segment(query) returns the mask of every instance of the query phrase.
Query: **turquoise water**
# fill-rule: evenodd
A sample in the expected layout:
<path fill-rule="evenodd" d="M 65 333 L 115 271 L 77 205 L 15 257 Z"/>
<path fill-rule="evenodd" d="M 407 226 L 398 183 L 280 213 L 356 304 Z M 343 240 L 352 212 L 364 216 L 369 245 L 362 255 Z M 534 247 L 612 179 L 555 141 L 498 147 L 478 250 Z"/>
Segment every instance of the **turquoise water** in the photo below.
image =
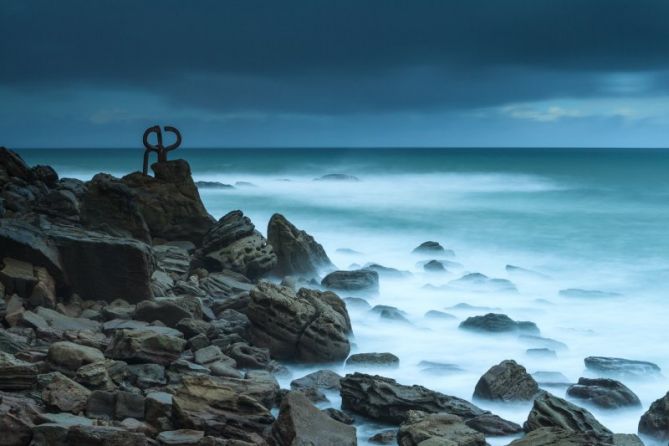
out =
<path fill-rule="evenodd" d="M 242 209 L 264 233 L 270 214 L 279 211 L 322 243 L 339 268 L 372 262 L 413 272 L 413 276 L 403 280 L 382 279 L 380 295 L 369 299 L 371 304 L 391 304 L 406 312 L 413 325 L 388 324 L 358 309 L 351 309 L 358 351 L 390 351 L 401 357 L 400 369 L 379 371 L 409 385 L 416 383 L 469 399 L 478 377 L 497 361 L 514 358 L 531 370 L 561 371 L 572 381 L 584 375 L 583 358 L 589 355 L 607 355 L 657 362 L 667 374 L 669 363 L 666 329 L 669 264 L 669 151 L 638 149 L 354 149 L 246 149 L 242 150 L 180 149 L 172 154 L 190 161 L 195 179 L 233 184 L 241 180 L 254 185 L 226 190 L 203 189 L 200 193 L 209 211 L 217 218 L 234 209 Z M 544 335 L 565 343 L 570 347 L 555 359 L 528 357 L 525 351 L 529 346 L 515 338 L 475 336 L 457 329 L 459 321 L 480 311 L 452 310 L 457 320 L 437 322 L 422 317 L 427 310 L 440 310 L 461 302 L 498 308 L 515 319 L 535 321 Z M 24 150 L 19 153 L 31 164 L 52 164 L 62 175 L 85 179 L 102 170 L 119 176 L 141 168 L 142 150 Z M 444 274 L 425 273 L 411 250 L 424 240 L 436 240 L 457 253 L 453 260 L 463 265 Z M 424 285 L 443 286 L 467 272 L 476 272 L 513 281 L 519 293 L 447 288 L 431 290 Z M 641 410 L 608 412 L 592 409 L 600 421 L 617 432 L 635 432 Z M 641 397 L 645 408 L 669 389 L 668 382 L 625 382 Z M 417 364 L 422 360 L 456 363 L 464 369 L 463 373 L 438 377 L 422 374 Z M 578 288 L 620 293 L 616 296 L 596 299 L 561 297 L 559 289 Z M 529 406 L 495 406 L 480 404 L 520 423 L 526 416 Z M 358 176 L 359 182 L 328 182 L 312 180 L 330 172 Z M 504 268 L 509 263 L 539 272 L 544 276 L 510 275 Z M 360 255 L 337 252 L 338 247 L 355 249 Z M 361 425 L 359 439 L 373 428 Z M 491 444 L 505 444 L 506 440 L 491 440 Z"/>

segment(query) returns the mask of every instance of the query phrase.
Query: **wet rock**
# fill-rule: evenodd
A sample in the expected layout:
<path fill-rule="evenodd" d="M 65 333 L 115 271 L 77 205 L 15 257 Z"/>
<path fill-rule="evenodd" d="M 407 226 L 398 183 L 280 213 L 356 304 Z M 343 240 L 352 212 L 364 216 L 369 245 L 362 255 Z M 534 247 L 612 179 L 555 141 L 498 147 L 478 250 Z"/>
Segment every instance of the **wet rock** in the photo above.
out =
<path fill-rule="evenodd" d="M 218 378 L 199 376 L 188 376 L 183 379 L 183 385 L 177 389 L 173 399 L 173 410 L 176 423 L 176 427 L 204 431 L 206 435 L 242 440 L 252 443 L 262 443 L 262 439 L 267 435 L 274 418 L 266 407 L 257 399 L 242 388 L 229 386 Z"/>
<path fill-rule="evenodd" d="M 335 290 L 354 292 L 374 292 L 378 291 L 379 283 L 379 274 L 375 271 L 362 269 L 351 271 L 335 271 L 325 276 L 321 283 L 324 287 Z"/>
<path fill-rule="evenodd" d="M 527 371 L 524 367 L 511 360 L 505 360 L 489 369 L 480 379 L 476 385 L 474 392 L 474 397 L 487 400 L 510 401 L 530 401 L 540 391 L 537 383 Z"/>
<path fill-rule="evenodd" d="M 98 349 L 77 344 L 65 341 L 53 343 L 49 348 L 47 357 L 50 363 L 58 368 L 71 371 L 75 371 L 84 365 L 99 361 L 103 361 L 105 358 L 103 353 Z"/>
<path fill-rule="evenodd" d="M 650 407 L 642 416 L 639 423 L 638 428 L 639 433 L 660 440 L 665 441 L 669 440 L 669 391 L 665 396 L 652 403 Z"/>
<path fill-rule="evenodd" d="M 13 391 L 31 389 L 35 385 L 38 372 L 38 365 L 21 360 L 8 353 L 0 352 L 0 390 L 4 390 Z"/>
<path fill-rule="evenodd" d="M 344 424 L 351 425 L 355 422 L 355 419 L 351 416 L 340 410 L 333 408 L 327 408 L 322 410 L 322 412 L 334 420 Z"/>
<path fill-rule="evenodd" d="M 138 172 L 126 176 L 121 180 L 136 192 L 136 200 L 137 206 L 148 227 L 152 237 L 167 240 L 188 240 L 194 243 L 198 244 L 214 223 L 214 219 L 208 214 L 200 198 L 199 192 L 192 179 L 190 167 L 185 160 L 172 160 L 153 164 L 151 168 L 155 177 L 145 176 Z"/>
<path fill-rule="evenodd" d="M 554 427 L 577 432 L 592 432 L 596 435 L 603 435 L 604 436 L 612 434 L 609 430 L 596 420 L 590 412 L 563 399 L 557 397 L 547 392 L 542 392 L 534 401 L 533 407 L 523 427 L 526 432 L 530 432 L 543 427 Z"/>
<path fill-rule="evenodd" d="M 352 175 L 337 173 L 327 174 L 320 177 L 314 179 L 314 181 L 340 181 L 357 182 L 361 180 L 359 178 Z"/>
<path fill-rule="evenodd" d="M 272 428 L 271 436 L 275 445 L 280 446 L 292 446 L 312 444 L 319 444 L 337 446 L 357 446 L 356 432 L 355 428 L 339 422 L 333 419 L 319 410 L 300 392 L 290 392 L 283 398 L 278 416 Z"/>
<path fill-rule="evenodd" d="M 455 288 L 464 289 L 477 292 L 517 292 L 517 288 L 513 283 L 506 279 L 490 278 L 480 273 L 470 273 L 458 279 L 449 282 L 449 286 Z"/>
<path fill-rule="evenodd" d="M 251 299 L 247 312 L 251 324 L 250 335 L 254 345 L 269 349 L 272 357 L 279 359 L 297 359 L 307 362 L 325 362 L 345 359 L 351 349 L 347 336 L 349 320 L 340 312 L 345 310 L 345 305 L 341 301 L 341 307 L 335 307 L 331 304 L 333 296 L 302 288 L 296 295 L 291 289 L 263 282 L 251 291 Z"/>
<path fill-rule="evenodd" d="M 410 410 L 416 410 L 431 413 L 445 412 L 462 417 L 465 421 L 474 419 L 483 415 L 491 415 L 481 421 L 478 429 L 484 433 L 492 431 L 497 434 L 503 427 L 507 434 L 515 433 L 520 431 L 520 426 L 493 415 L 462 399 L 437 392 L 421 386 L 408 386 L 399 384 L 393 379 L 359 373 L 353 373 L 345 376 L 341 381 L 342 408 L 365 416 L 375 420 L 396 424 L 402 423 Z"/>
<path fill-rule="evenodd" d="M 395 368 L 399 367 L 399 359 L 395 354 L 385 352 L 387 353 L 360 353 L 349 356 L 345 362 L 346 366 L 355 367 L 359 366 L 374 367 L 390 367 Z"/>
<path fill-rule="evenodd" d="M 636 436 L 601 434 L 590 431 L 581 432 L 557 427 L 543 427 L 532 431 L 522 438 L 513 441 L 509 446 L 644 446 Z"/>
<path fill-rule="evenodd" d="M 162 365 L 168 365 L 177 360 L 184 349 L 186 345 L 186 341 L 177 337 L 159 334 L 151 331 L 127 330 L 120 330 L 115 333 L 113 338 L 106 353 L 110 358 L 122 360 L 135 363 L 156 363 Z"/>
<path fill-rule="evenodd" d="M 531 322 L 521 321 L 515 321 L 506 315 L 493 313 L 489 313 L 482 316 L 474 316 L 468 318 L 460 324 L 460 328 L 474 331 L 494 333 L 511 333 L 516 332 L 535 333 L 539 334 L 539 330 L 535 324 Z"/>
<path fill-rule="evenodd" d="M 396 444 L 397 436 L 397 430 L 392 429 L 388 429 L 377 433 L 372 436 L 368 439 L 371 443 L 378 444 Z"/>
<path fill-rule="evenodd" d="M 86 388 L 58 372 L 55 372 L 38 376 L 38 382 L 42 392 L 42 399 L 47 406 L 56 410 L 61 411 L 70 412 L 74 414 L 81 412 L 86 408 L 87 402 L 91 392 Z"/>
<path fill-rule="evenodd" d="M 446 255 L 450 254 L 453 255 L 453 252 L 451 250 L 447 250 L 439 243 L 435 241 L 427 241 L 422 243 L 411 252 L 421 254 L 439 254 Z"/>
<path fill-rule="evenodd" d="M 623 407 L 638 406 L 642 405 L 639 398 L 627 387 L 621 382 L 610 379 L 591 379 L 581 377 L 578 382 L 567 389 L 567 394 L 572 397 L 583 400 L 602 408 L 610 409 Z"/>
<path fill-rule="evenodd" d="M 653 363 L 644 361 L 639 361 L 620 358 L 602 357 L 593 357 L 584 358 L 585 365 L 587 369 L 602 375 L 607 376 L 627 378 L 637 379 L 644 378 L 656 378 L 661 377 L 661 371 L 660 367 Z"/>
<path fill-rule="evenodd" d="M 445 266 L 440 261 L 436 260 L 430 260 L 429 262 L 425 263 L 423 267 L 425 271 L 432 272 L 445 272 L 446 270 Z"/>
<path fill-rule="evenodd" d="M 241 211 L 232 211 L 224 216 L 208 231 L 203 240 L 201 248 L 197 251 L 196 255 L 200 262 L 206 266 L 209 271 L 220 271 L 227 269 L 242 274 L 251 279 L 256 279 L 270 272 L 277 265 L 277 258 L 272 248 L 258 231 L 248 217 L 245 217 Z"/>
<path fill-rule="evenodd" d="M 290 384 L 291 389 L 296 390 L 301 390 L 311 388 L 323 390 L 340 390 L 341 386 L 340 382 L 342 377 L 336 373 L 330 370 L 319 370 L 292 381 Z"/>
<path fill-rule="evenodd" d="M 297 228 L 281 214 L 273 214 L 268 225 L 267 236 L 268 242 L 272 247 L 277 257 L 277 262 L 274 272 L 280 276 L 293 275 L 309 277 L 317 277 L 321 269 L 333 269 L 334 267 L 323 248 L 312 236 Z"/>
<path fill-rule="evenodd" d="M 439 445 L 482 446 L 486 446 L 485 436 L 481 433 L 469 428 L 460 417 L 446 413 L 441 413 L 431 414 L 413 410 L 408 412 L 407 418 L 401 425 L 397 437 L 398 444 L 401 446 L 416 446 L 430 444 Z"/>

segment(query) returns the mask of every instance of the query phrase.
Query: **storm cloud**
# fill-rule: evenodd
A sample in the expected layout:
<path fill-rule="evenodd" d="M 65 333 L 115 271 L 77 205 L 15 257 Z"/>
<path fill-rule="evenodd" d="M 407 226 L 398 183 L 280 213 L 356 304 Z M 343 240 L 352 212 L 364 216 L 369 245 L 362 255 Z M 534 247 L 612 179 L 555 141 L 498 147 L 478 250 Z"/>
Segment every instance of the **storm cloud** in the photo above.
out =
<path fill-rule="evenodd" d="M 490 144 L 487 140 L 472 138 L 472 132 L 493 131 L 500 135 L 499 145 L 576 145 L 587 133 L 580 121 L 589 120 L 594 129 L 643 133 L 639 145 L 653 145 L 669 114 L 665 99 L 669 93 L 669 3 L 661 0 L 540 0 L 394 1 L 390 0 L 210 1 L 121 1 L 73 0 L 60 2 L 0 0 L 0 98 L 3 102 L 0 130 L 13 145 L 49 144 L 26 131 L 40 128 L 39 135 L 55 135 L 51 145 L 95 145 L 98 134 L 109 144 L 130 144 L 139 128 L 158 119 L 168 119 L 189 129 L 196 145 L 218 145 L 216 137 L 225 137 L 228 145 L 386 145 L 416 137 L 415 145 Z M 583 145 L 607 145 L 608 139 L 590 137 Z M 527 137 L 547 130 L 559 139 Z M 385 128 L 386 137 L 368 134 Z M 448 138 L 437 131 L 448 127 Z M 572 131 L 565 141 L 565 125 Z M 118 136 L 119 130 L 133 137 Z"/>

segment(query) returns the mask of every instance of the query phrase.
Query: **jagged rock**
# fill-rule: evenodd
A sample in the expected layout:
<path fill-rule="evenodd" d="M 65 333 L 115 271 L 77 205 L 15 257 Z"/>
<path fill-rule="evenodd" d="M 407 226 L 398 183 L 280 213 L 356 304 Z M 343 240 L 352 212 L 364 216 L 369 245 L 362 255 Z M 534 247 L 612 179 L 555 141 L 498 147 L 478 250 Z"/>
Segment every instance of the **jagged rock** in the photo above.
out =
<path fill-rule="evenodd" d="M 336 308 L 331 305 L 332 296 L 312 290 L 302 289 L 296 294 L 288 288 L 263 282 L 251 291 L 251 298 L 247 312 L 251 324 L 250 335 L 254 345 L 270 349 L 271 356 L 278 359 L 298 359 L 305 362 L 324 362 L 342 360 L 348 356 L 350 345 L 347 336 L 347 318 L 339 311 L 345 311 L 345 306 L 342 301 L 341 307 Z"/>
<path fill-rule="evenodd" d="M 480 379 L 476 385 L 473 397 L 488 400 L 513 401 L 530 401 L 539 391 L 539 387 L 537 383 L 527 371 L 524 367 L 511 360 L 505 360 L 489 369 Z"/>
<path fill-rule="evenodd" d="M 178 278 L 184 278 L 190 269 L 190 255 L 188 250 L 182 247 L 171 244 L 165 244 L 161 245 L 157 245 L 152 247 L 157 266 L 157 269 Z"/>
<path fill-rule="evenodd" d="M 639 438 L 634 435 L 618 434 L 600 434 L 590 431 L 581 432 L 557 427 L 543 427 L 532 431 L 522 438 L 513 441 L 509 446 L 644 446 Z"/>
<path fill-rule="evenodd" d="M 204 290 L 210 295 L 228 297 L 232 297 L 240 293 L 248 293 L 254 286 L 247 278 L 239 274 L 236 274 L 231 271 L 225 271 L 221 272 L 210 272 L 205 278 L 200 281 L 200 288 Z"/>
<path fill-rule="evenodd" d="M 277 257 L 277 264 L 274 271 L 278 276 L 294 275 L 311 277 L 318 276 L 320 269 L 335 268 L 323 248 L 312 236 L 297 228 L 281 214 L 274 214 L 269 220 L 267 234 L 268 242 L 272 247 Z"/>
<path fill-rule="evenodd" d="M 507 434 L 516 433 L 521 430 L 520 426 L 493 415 L 466 401 L 456 397 L 446 395 L 417 385 L 409 386 L 399 384 L 393 379 L 359 373 L 353 373 L 345 376 L 341 381 L 342 408 L 368 417 L 375 420 L 397 424 L 403 421 L 410 410 L 415 410 L 431 413 L 446 412 L 460 417 L 467 421 L 473 420 L 486 415 L 478 420 L 477 430 L 484 433 L 493 432 L 498 436 L 502 430 Z"/>
<path fill-rule="evenodd" d="M 91 228 L 101 230 L 119 236 L 131 237 L 149 243 L 151 242 L 151 234 L 138 205 L 137 193 L 120 179 L 105 173 L 99 173 L 90 180 L 82 197 L 81 215 L 82 223 Z"/>
<path fill-rule="evenodd" d="M 665 441 L 669 440 L 669 391 L 665 396 L 652 403 L 650 407 L 642 416 L 639 423 L 638 428 L 639 433 L 646 435 L 659 440 Z"/>
<path fill-rule="evenodd" d="M 165 240 L 186 240 L 198 244 L 214 223 L 214 219 L 208 214 L 202 202 L 197 188 L 192 180 L 190 166 L 186 161 L 180 159 L 154 163 L 151 167 L 155 177 L 145 176 L 138 172 L 123 177 L 121 181 L 136 193 L 136 204 L 140 213 L 144 219 L 152 237 Z"/>
<path fill-rule="evenodd" d="M 398 368 L 400 360 L 395 354 L 385 352 L 387 353 L 362 353 L 354 354 L 348 357 L 345 363 L 348 366 L 384 367 L 391 367 Z"/>
<path fill-rule="evenodd" d="M 372 270 L 363 269 L 351 271 L 335 271 L 325 276 L 321 283 L 324 287 L 335 290 L 348 291 L 357 291 L 374 292 L 378 291 L 379 283 L 379 276 L 377 272 Z"/>
<path fill-rule="evenodd" d="M 77 371 L 74 380 L 90 389 L 101 390 L 113 390 L 126 376 L 128 369 L 125 362 L 106 359 L 81 366 Z"/>
<path fill-rule="evenodd" d="M 283 398 L 278 416 L 272 427 L 272 444 L 276 446 L 295 446 L 312 444 L 336 446 L 357 446 L 356 429 L 333 419 L 319 410 L 300 392 L 288 392 Z"/>
<path fill-rule="evenodd" d="M 619 377 L 636 379 L 643 378 L 654 378 L 661 377 L 661 371 L 660 367 L 653 363 L 644 361 L 639 361 L 620 358 L 602 357 L 596 357 L 592 356 L 584 359 L 585 365 L 588 370 L 607 376 Z"/>
<path fill-rule="evenodd" d="M 64 341 L 53 343 L 49 348 L 47 356 L 51 364 L 59 368 L 71 371 L 75 371 L 84 365 L 99 361 L 103 361 L 105 358 L 103 353 L 98 349 L 77 344 L 70 342 Z"/>
<path fill-rule="evenodd" d="M 63 219 L 75 222 L 80 221 L 80 205 L 79 201 L 73 192 L 63 189 L 58 190 L 51 190 L 37 200 L 34 209 L 41 213 L 52 216 L 57 219 Z"/>
<path fill-rule="evenodd" d="M 577 384 L 570 386 L 567 390 L 567 394 L 572 397 L 586 401 L 600 407 L 608 409 L 641 405 L 639 398 L 627 387 L 621 382 L 610 379 L 592 379 L 580 377 Z"/>
<path fill-rule="evenodd" d="M 160 334 L 150 331 L 128 330 L 121 330 L 116 331 L 106 353 L 110 358 L 115 359 L 124 360 L 128 362 L 139 363 L 151 362 L 163 365 L 169 365 L 179 358 L 186 345 L 186 341 L 182 339 L 172 336 Z"/>
<path fill-rule="evenodd" d="M 147 440 L 144 434 L 132 432 L 126 430 L 122 428 L 107 426 L 83 426 L 79 425 L 70 427 L 66 439 L 66 444 L 70 444 L 80 446 L 147 446 Z"/>
<path fill-rule="evenodd" d="M 412 410 L 408 412 L 406 420 L 402 423 L 397 435 L 397 441 L 400 446 L 450 445 L 457 446 L 486 446 L 485 436 L 481 433 L 468 427 L 460 417 L 447 413 L 441 413 L 431 414 Z"/>
<path fill-rule="evenodd" d="M 586 432 L 591 431 L 597 435 L 608 435 L 612 433 L 609 430 L 596 420 L 590 412 L 567 401 L 557 397 L 547 392 L 542 392 L 534 401 L 533 407 L 523 427 L 526 432 L 530 432 L 543 427 L 555 427 L 577 432 Z"/>
<path fill-rule="evenodd" d="M 12 391 L 30 389 L 35 385 L 38 372 L 38 367 L 36 364 L 23 361 L 14 357 L 12 354 L 0 352 L 0 390 L 7 390 Z"/>
<path fill-rule="evenodd" d="M 15 152 L 4 147 L 0 147 L 0 188 L 6 184 L 12 178 L 17 178 L 29 182 L 35 179 L 34 173 L 30 169 L 23 159 Z"/>
<path fill-rule="evenodd" d="M 42 399 L 46 405 L 59 411 L 70 412 L 74 414 L 81 412 L 86 408 L 87 402 L 91 392 L 81 385 L 58 372 L 53 372 L 43 375 L 39 375 L 37 379 L 42 392 Z"/>
<path fill-rule="evenodd" d="M 199 376 L 185 376 L 181 387 L 177 388 L 173 400 L 173 410 L 176 427 L 204 431 L 206 435 L 210 435 L 225 438 L 231 438 L 260 444 L 267 435 L 274 418 L 264 405 L 243 389 L 227 385 L 218 378 Z"/>
<path fill-rule="evenodd" d="M 474 316 L 468 318 L 460 324 L 460 328 L 475 331 L 495 333 L 523 332 L 539 334 L 539 330 L 534 323 L 525 321 L 515 321 L 506 315 L 493 313 L 489 313 L 482 316 Z"/>

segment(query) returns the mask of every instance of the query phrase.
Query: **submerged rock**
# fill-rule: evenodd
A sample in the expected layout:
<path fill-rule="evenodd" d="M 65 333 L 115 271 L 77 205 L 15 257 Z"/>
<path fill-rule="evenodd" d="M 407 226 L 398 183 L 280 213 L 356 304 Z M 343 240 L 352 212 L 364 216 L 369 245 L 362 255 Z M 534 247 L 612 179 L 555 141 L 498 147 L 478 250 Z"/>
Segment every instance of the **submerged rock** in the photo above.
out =
<path fill-rule="evenodd" d="M 272 247 L 277 257 L 277 262 L 274 272 L 280 276 L 293 275 L 312 277 L 318 276 L 320 270 L 335 268 L 323 248 L 311 235 L 297 228 L 281 214 L 274 214 L 269 220 L 267 234 L 268 242 Z"/>
<path fill-rule="evenodd" d="M 327 174 L 320 177 L 314 179 L 314 181 L 340 181 L 357 182 L 361 180 L 359 178 L 352 175 L 337 173 Z"/>
<path fill-rule="evenodd" d="M 656 378 L 661 377 L 661 368 L 655 364 L 650 362 L 608 357 L 600 357 L 592 356 L 584 359 L 585 366 L 589 370 L 607 376 L 634 378 Z"/>
<path fill-rule="evenodd" d="M 364 266 L 364 269 L 372 270 L 378 273 L 379 277 L 392 278 L 402 278 L 407 277 L 412 275 L 409 271 L 403 271 L 393 268 L 388 267 L 373 263 L 371 263 Z"/>
<path fill-rule="evenodd" d="M 478 292 L 517 292 L 516 286 L 510 281 L 506 279 L 490 278 L 480 273 L 469 273 L 458 279 L 449 282 L 449 287 L 468 290 Z"/>
<path fill-rule="evenodd" d="M 485 446 L 487 443 L 483 434 L 467 426 L 464 422 L 462 418 L 448 413 L 441 413 L 431 414 L 413 410 L 408 412 L 406 420 L 401 425 L 397 437 L 398 445 L 403 446 L 446 445 L 469 446 Z"/>
<path fill-rule="evenodd" d="M 567 394 L 572 397 L 586 401 L 602 408 L 609 409 L 624 407 L 633 407 L 642 405 L 639 398 L 627 387 L 621 382 L 610 379 L 592 379 L 580 377 L 578 383 L 567 388 Z"/>
<path fill-rule="evenodd" d="M 281 446 L 314 445 L 351 446 L 357 446 L 356 428 L 337 421 L 319 410 L 300 392 L 289 392 L 283 397 L 278 416 L 272 427 L 271 435 L 274 445 Z"/>
<path fill-rule="evenodd" d="M 447 412 L 463 418 L 468 425 L 472 424 L 480 432 L 498 435 L 516 433 L 520 431 L 520 426 L 489 413 L 466 401 L 456 397 L 446 395 L 417 385 L 409 386 L 399 384 L 394 380 L 389 378 L 358 373 L 353 373 L 345 376 L 341 381 L 342 408 L 365 416 L 375 420 L 399 425 L 405 418 L 410 410 L 415 410 L 431 413 Z"/>
<path fill-rule="evenodd" d="M 432 272 L 445 272 L 446 268 L 444 267 L 443 263 L 437 260 L 430 260 L 429 262 L 425 263 L 423 267 L 425 271 Z"/>
<path fill-rule="evenodd" d="M 454 254 L 452 250 L 447 250 L 439 243 L 435 241 L 427 241 L 422 243 L 411 252 L 418 254 L 432 254 L 449 255 L 453 256 Z"/>
<path fill-rule="evenodd" d="M 399 367 L 400 360 L 397 356 L 391 353 L 357 353 L 359 354 L 354 354 L 347 358 L 345 365 L 353 367 L 359 366 L 368 367 L 391 367 L 395 368 Z"/>
<path fill-rule="evenodd" d="M 460 324 L 460 328 L 468 330 L 493 333 L 510 333 L 517 332 L 534 333 L 538 334 L 539 330 L 534 322 L 522 321 L 515 321 L 506 315 L 494 313 L 489 313 L 482 316 L 474 316 L 468 318 Z"/>
<path fill-rule="evenodd" d="M 604 298 L 617 297 L 622 295 L 614 292 L 609 292 L 596 290 L 574 289 L 564 289 L 559 291 L 559 295 L 564 297 L 577 298 L 584 298 L 588 299 L 597 298 Z"/>
<path fill-rule="evenodd" d="M 257 287 L 252 290 L 247 315 L 251 323 L 250 330 L 251 339 L 256 346 L 268 348 L 272 356 L 278 359 L 295 359 L 307 362 L 327 362 L 344 360 L 351 349 L 347 335 L 350 325 L 345 305 L 334 293 L 302 289 L 296 293 L 289 288 L 281 287 L 262 281 Z"/>
<path fill-rule="evenodd" d="M 639 434 L 647 435 L 658 440 L 665 441 L 669 440 L 669 391 L 665 396 L 653 402 L 647 411 L 642 415 L 638 427 Z"/>
<path fill-rule="evenodd" d="M 539 391 L 538 383 L 527 373 L 526 369 L 512 360 L 506 360 L 488 370 L 480 379 L 476 385 L 474 392 L 474 397 L 488 400 L 511 401 L 531 401 Z"/>
<path fill-rule="evenodd" d="M 325 276 L 321 283 L 324 287 L 335 290 L 342 291 L 349 291 L 353 292 L 357 291 L 372 292 L 378 291 L 379 283 L 379 274 L 375 271 L 371 270 L 361 269 L 362 270 L 344 271 L 335 271 Z"/>
<path fill-rule="evenodd" d="M 196 181 L 195 184 L 198 188 L 199 189 L 234 189 L 234 186 L 229 184 L 225 184 L 217 181 Z"/>

